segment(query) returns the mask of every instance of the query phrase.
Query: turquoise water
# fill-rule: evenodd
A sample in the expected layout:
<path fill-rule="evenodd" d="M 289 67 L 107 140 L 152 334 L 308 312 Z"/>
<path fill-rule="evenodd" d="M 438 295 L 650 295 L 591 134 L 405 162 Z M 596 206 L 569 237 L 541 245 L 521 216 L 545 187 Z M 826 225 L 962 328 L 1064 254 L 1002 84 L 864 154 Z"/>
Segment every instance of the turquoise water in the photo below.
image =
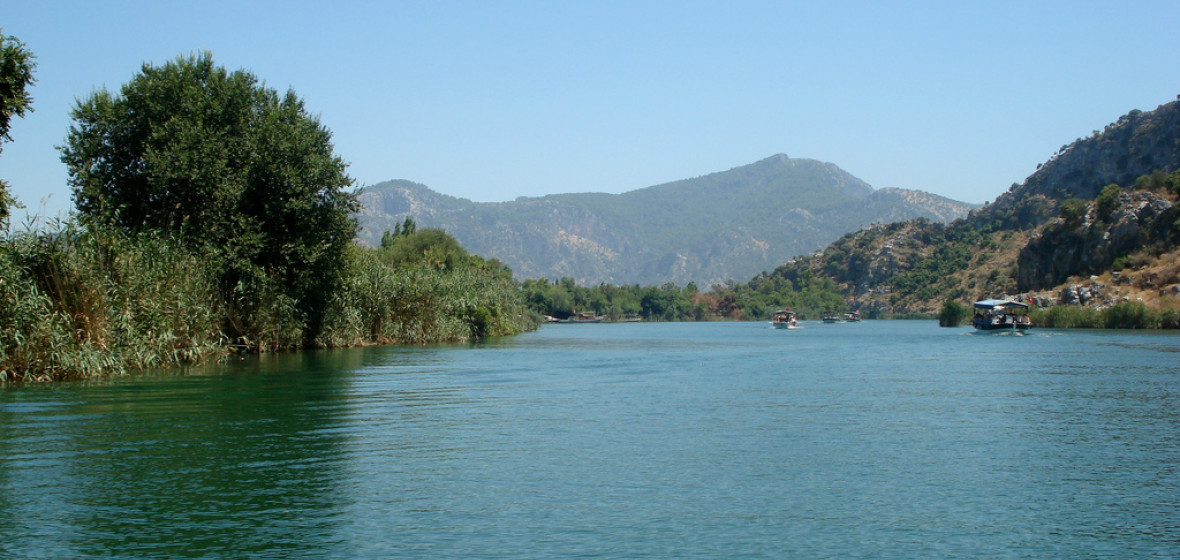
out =
<path fill-rule="evenodd" d="M 0 558 L 1174 558 L 1180 551 L 1180 334 L 1035 330 L 1026 335 L 979 335 L 968 329 L 940 329 L 932 322 L 868 321 L 835 325 L 806 322 L 796 331 L 773 330 L 765 323 L 553 325 L 523 336 L 458 347 L 374 348 L 265 357 L 173 374 L 84 383 L 0 389 Z"/>

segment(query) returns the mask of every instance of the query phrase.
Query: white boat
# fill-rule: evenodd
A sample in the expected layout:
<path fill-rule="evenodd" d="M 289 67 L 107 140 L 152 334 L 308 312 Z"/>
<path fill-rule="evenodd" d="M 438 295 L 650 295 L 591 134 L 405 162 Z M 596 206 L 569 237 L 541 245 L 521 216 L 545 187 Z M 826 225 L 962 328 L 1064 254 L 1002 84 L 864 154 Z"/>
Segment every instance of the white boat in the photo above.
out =
<path fill-rule="evenodd" d="M 774 328 L 779 329 L 793 329 L 797 328 L 797 318 L 795 313 L 789 308 L 785 308 L 775 312 L 771 322 Z"/>
<path fill-rule="evenodd" d="M 1032 327 L 1029 315 L 1029 304 L 1012 300 L 985 299 L 974 303 L 973 326 L 977 329 L 985 331 L 1009 331 L 1026 330 Z"/>

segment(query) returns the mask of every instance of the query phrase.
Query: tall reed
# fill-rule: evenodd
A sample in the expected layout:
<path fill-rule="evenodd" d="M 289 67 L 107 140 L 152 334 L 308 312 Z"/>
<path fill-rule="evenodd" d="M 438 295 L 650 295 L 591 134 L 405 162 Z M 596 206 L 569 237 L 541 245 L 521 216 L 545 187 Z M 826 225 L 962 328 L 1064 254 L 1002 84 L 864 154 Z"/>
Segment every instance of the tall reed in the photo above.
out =
<path fill-rule="evenodd" d="M 131 237 L 116 233 L 89 231 L 68 223 L 52 231 L 27 232 L 11 235 L 0 243 L 0 369 L 1 379 L 40 380 L 115 374 L 131 368 L 158 367 L 196 361 L 219 351 L 222 341 L 213 310 L 213 291 L 201 261 L 170 240 L 147 234 Z"/>
<path fill-rule="evenodd" d="M 197 254 L 172 239 L 155 234 L 128 235 L 115 232 L 89 230 L 67 222 L 51 231 L 17 233 L 0 240 L 0 380 L 50 380 L 121 374 L 130 369 L 173 366 L 225 354 L 228 350 L 260 352 L 304 347 L 308 318 L 279 287 L 278 280 L 260 271 L 246 270 L 232 286 L 218 286 L 224 279 L 213 259 Z M 511 279 L 474 265 L 451 268 L 428 264 L 396 264 L 383 261 L 375 250 L 352 246 L 348 249 L 343 286 L 331 295 L 324 326 L 313 347 L 337 347 L 367 344 L 417 344 L 466 341 L 477 337 L 512 335 L 535 327 L 538 319 L 526 309 L 521 294 Z"/>
<path fill-rule="evenodd" d="M 395 265 L 386 263 L 372 250 L 355 247 L 349 259 L 350 268 L 345 285 L 332 301 L 325 330 L 317 342 L 328 347 L 361 344 L 414 344 L 467 341 L 477 337 L 510 335 L 534 328 L 538 319 L 525 308 L 522 297 L 514 284 L 475 267 L 445 268 L 421 264 Z"/>
<path fill-rule="evenodd" d="M 1120 329 L 1180 329 L 1180 309 L 1153 309 L 1138 301 L 1125 302 L 1103 309 L 1066 305 L 1060 305 L 1045 309 L 1032 310 L 1032 319 L 1035 325 L 1050 328 L 1097 328 Z"/>

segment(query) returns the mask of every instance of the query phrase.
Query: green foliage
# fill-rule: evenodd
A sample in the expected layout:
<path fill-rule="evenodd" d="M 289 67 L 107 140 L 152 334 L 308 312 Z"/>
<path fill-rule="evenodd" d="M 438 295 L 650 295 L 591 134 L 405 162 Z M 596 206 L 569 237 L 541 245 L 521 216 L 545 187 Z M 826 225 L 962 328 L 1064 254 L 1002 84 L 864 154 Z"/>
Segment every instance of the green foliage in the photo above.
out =
<path fill-rule="evenodd" d="M 1134 190 L 1141 190 L 1159 192 L 1169 192 L 1173 194 L 1180 194 L 1180 169 L 1168 174 L 1159 168 L 1150 173 L 1141 176 L 1136 179 L 1134 186 Z"/>
<path fill-rule="evenodd" d="M 507 267 L 469 254 L 442 230 L 419 230 L 409 217 L 381 251 L 354 246 L 356 198 L 343 190 L 352 184 L 331 148 L 330 135 L 291 93 L 281 97 L 245 72 L 226 73 L 206 55 L 179 59 L 160 68 L 147 66 L 116 96 L 102 90 L 77 104 L 66 146 L 61 148 L 81 221 L 66 223 L 57 230 L 19 234 L 0 240 L 0 379 L 43 380 L 116 374 L 132 368 L 163 367 L 198 360 L 229 348 L 248 351 L 392 342 L 422 343 L 514 334 L 535 326 Z"/>
<path fill-rule="evenodd" d="M 931 256 L 917 260 L 907 272 L 894 276 L 892 282 L 897 294 L 921 300 L 935 299 L 941 294 L 946 294 L 959 285 L 952 274 L 967 269 L 973 256 L 972 246 L 966 243 L 954 242 L 945 242 L 936 245 Z"/>
<path fill-rule="evenodd" d="M 12 117 L 23 117 L 27 111 L 31 111 L 32 98 L 29 92 L 30 87 L 36 82 L 33 73 L 36 66 L 33 55 L 22 42 L 14 37 L 4 35 L 0 28 L 0 141 L 11 141 L 9 134 Z"/>
<path fill-rule="evenodd" d="M 384 243 L 379 251 L 383 261 L 394 266 L 423 265 L 443 269 L 462 268 L 475 263 L 466 250 L 451 236 L 442 230 L 436 229 L 426 229 L 406 234 L 401 234 L 391 238 L 388 244 Z"/>
<path fill-rule="evenodd" d="M 380 243 L 380 247 L 384 249 L 389 248 L 396 243 L 400 237 L 407 236 L 414 234 L 417 230 L 416 224 L 411 217 L 407 216 L 403 222 L 396 224 L 393 231 L 386 230 L 383 234 Z"/>
<path fill-rule="evenodd" d="M 1050 328 L 1097 328 L 1120 329 L 1173 329 L 1180 328 L 1180 309 L 1152 309 L 1137 300 L 1123 303 L 1104 309 L 1067 305 L 1060 305 L 1044 310 L 1034 310 L 1031 317 L 1035 325 Z"/>
<path fill-rule="evenodd" d="M 223 343 L 213 305 L 215 288 L 202 260 L 176 243 L 153 234 L 95 233 L 68 225 L 58 232 L 18 234 L 0 245 L 0 376 L 4 379 L 55 379 L 116 373 L 132 368 L 160 367 L 197 361 L 217 351 Z"/>
<path fill-rule="evenodd" d="M 342 160 L 332 153 L 331 134 L 306 112 L 303 102 L 290 91 L 283 95 L 259 85 L 256 77 L 242 70 L 230 73 L 214 64 L 209 53 L 181 58 L 160 67 L 146 66 L 116 96 L 103 89 L 78 102 L 61 159 L 67 164 L 77 209 L 87 224 L 129 232 L 156 231 L 174 235 L 202 254 L 216 271 L 219 294 L 230 308 L 243 307 L 242 315 L 258 318 L 258 305 L 271 309 L 285 318 L 270 325 L 230 320 L 225 327 L 231 336 L 249 343 L 267 337 L 267 331 L 302 332 L 305 344 L 320 330 L 328 298 L 341 283 L 342 256 L 355 235 L 355 196 L 343 190 L 352 185 Z M 282 346 L 300 344 L 284 337 Z"/>
<path fill-rule="evenodd" d="M 334 296 L 324 331 L 317 341 L 320 346 L 344 346 L 357 344 L 420 343 L 466 341 L 478 337 L 511 335 L 533 328 L 537 322 L 535 315 L 529 312 L 509 273 L 493 266 L 468 266 L 452 268 L 440 268 L 426 262 L 390 264 L 381 250 L 366 249 L 355 246 L 348 253 L 346 283 Z"/>
<path fill-rule="evenodd" d="M 1061 201 L 1059 208 L 1059 213 L 1063 220 L 1065 229 L 1076 229 L 1082 224 L 1082 220 L 1086 213 L 1086 201 L 1076 198 L 1071 198 Z"/>
<path fill-rule="evenodd" d="M 545 279 L 524 281 L 521 289 L 530 308 L 539 313 L 564 319 L 577 312 L 591 311 L 612 320 L 636 317 L 650 321 L 765 320 L 777 309 L 790 306 L 804 319 L 819 319 L 826 309 L 844 310 L 847 304 L 835 282 L 830 278 L 814 275 L 806 266 L 786 265 L 772 274 L 764 273 L 746 285 L 730 284 L 713 286 L 709 292 L 702 292 L 692 283 L 680 289 L 670 282 L 659 286 L 615 286 L 603 284 L 596 287 L 578 287 L 572 279 L 566 277 L 552 283 Z"/>
<path fill-rule="evenodd" d="M 216 270 L 202 255 L 155 231 L 136 234 L 79 228 L 69 223 L 57 231 L 15 235 L 0 243 L 0 380 L 46 380 L 113 375 L 137 368 L 174 366 L 224 354 L 227 348 L 243 351 L 263 351 L 297 345 L 305 336 L 301 313 L 291 299 L 271 284 L 241 287 L 231 301 L 218 296 Z M 380 251 L 349 245 L 343 254 L 342 286 L 327 296 L 324 326 L 313 342 L 315 348 L 381 343 L 421 343 L 471 340 L 477 337 L 511 335 L 534 327 L 537 322 L 511 278 L 511 272 L 498 263 L 469 256 L 469 266 L 443 269 L 424 263 L 391 265 L 385 262 Z M 253 333 L 231 339 L 223 332 Z"/>
<path fill-rule="evenodd" d="M 0 152 L 4 142 L 12 140 L 9 134 L 12 117 L 23 117 L 31 109 L 32 99 L 29 90 L 35 82 L 33 71 L 36 66 L 32 53 L 16 38 L 4 35 L 0 28 Z M 0 180 L 0 228 L 5 226 L 9 218 L 11 207 L 19 207 L 17 201 L 10 195 L 8 184 Z"/>
<path fill-rule="evenodd" d="M 594 287 L 577 286 L 572 278 L 565 277 L 553 282 L 543 278 L 523 281 L 521 291 L 530 309 L 539 314 L 560 318 L 566 318 L 580 312 L 590 312 L 613 321 L 637 318 L 649 321 L 694 321 L 711 319 L 730 318 L 735 310 L 732 298 L 727 299 L 701 293 L 693 283 L 681 288 L 669 282 L 657 287 L 633 285 L 616 286 L 604 284 Z"/>
<path fill-rule="evenodd" d="M 1103 311 L 1103 323 L 1106 328 L 1117 329 L 1135 329 L 1158 328 L 1159 322 L 1158 313 L 1153 313 L 1141 302 L 1127 302 L 1114 306 Z"/>
<path fill-rule="evenodd" d="M 949 327 L 961 325 L 965 323 L 970 314 L 968 308 L 956 301 L 952 300 L 947 300 L 941 310 L 938 317 L 940 326 Z"/>
<path fill-rule="evenodd" d="M 1118 205 L 1120 196 L 1122 190 L 1120 186 L 1116 184 L 1109 184 L 1103 188 L 1100 194 L 1095 200 L 1096 211 L 1098 219 L 1105 222 L 1109 222 L 1113 212 Z"/>
<path fill-rule="evenodd" d="M 1090 308 L 1065 305 L 1057 305 L 1046 310 L 1036 309 L 1030 311 L 1030 316 L 1033 324 L 1039 327 L 1054 328 L 1099 328 L 1101 324 L 1101 318 L 1098 312 Z"/>

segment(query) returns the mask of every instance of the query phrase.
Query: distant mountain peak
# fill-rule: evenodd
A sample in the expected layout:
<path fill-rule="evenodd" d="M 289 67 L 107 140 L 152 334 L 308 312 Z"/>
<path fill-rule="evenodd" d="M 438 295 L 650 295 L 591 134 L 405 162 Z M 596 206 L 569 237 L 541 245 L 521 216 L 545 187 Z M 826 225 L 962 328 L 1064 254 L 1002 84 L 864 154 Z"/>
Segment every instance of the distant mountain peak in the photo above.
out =
<path fill-rule="evenodd" d="M 811 253 L 863 224 L 926 217 L 940 222 L 965 215 L 972 207 L 939 197 L 921 197 L 903 190 L 873 197 L 874 188 L 833 164 L 810 159 L 793 159 L 782 153 L 731 169 L 618 194 L 591 193 L 563 194 L 498 203 L 478 203 L 439 194 L 409 181 L 391 181 L 368 188 L 360 196 L 365 208 L 359 216 L 361 241 L 375 246 L 383 231 L 411 215 L 420 227 L 444 228 L 474 254 L 497 259 L 512 268 L 518 278 L 572 278 L 579 283 L 652 284 L 695 282 L 702 286 L 751 277 L 796 256 Z"/>

